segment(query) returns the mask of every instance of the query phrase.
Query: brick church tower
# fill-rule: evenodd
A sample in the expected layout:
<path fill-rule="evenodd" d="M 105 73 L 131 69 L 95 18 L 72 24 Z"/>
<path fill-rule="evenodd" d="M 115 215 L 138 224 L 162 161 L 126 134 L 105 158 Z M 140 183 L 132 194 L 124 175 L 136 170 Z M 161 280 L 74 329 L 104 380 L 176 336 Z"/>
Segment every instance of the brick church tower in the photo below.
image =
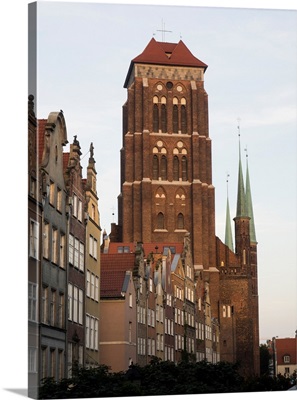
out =
<path fill-rule="evenodd" d="M 132 60 L 124 85 L 128 93 L 127 101 L 123 108 L 123 146 L 121 152 L 121 193 L 119 197 L 119 240 L 125 242 L 182 242 L 186 231 L 191 234 L 194 264 L 202 265 L 206 268 L 215 264 L 215 229 L 214 206 L 214 188 L 212 184 L 211 145 L 208 129 L 208 98 L 204 88 L 204 76 L 207 66 L 192 54 L 181 40 L 176 44 L 156 41 L 152 38 L 144 51 Z"/>
<path fill-rule="evenodd" d="M 248 171 L 245 190 L 242 179 L 241 160 L 239 171 L 237 214 L 235 218 L 235 253 L 229 244 L 231 237 L 230 225 L 226 229 L 228 240 L 225 244 L 215 234 L 215 192 L 212 180 L 211 142 L 208 126 L 208 97 L 204 87 L 204 76 L 207 66 L 193 55 L 183 42 L 174 43 L 158 42 L 153 38 L 141 54 L 131 61 L 124 86 L 127 90 L 127 100 L 123 107 L 123 143 L 121 151 L 121 192 L 118 198 L 118 225 L 112 224 L 111 241 L 130 243 L 183 243 L 186 234 L 190 234 L 192 261 L 196 276 L 201 276 L 209 289 L 212 307 L 212 315 L 220 324 L 221 360 L 233 362 L 241 361 L 243 373 L 248 376 L 259 372 L 259 335 L 257 279 L 257 244 L 255 239 Z"/>

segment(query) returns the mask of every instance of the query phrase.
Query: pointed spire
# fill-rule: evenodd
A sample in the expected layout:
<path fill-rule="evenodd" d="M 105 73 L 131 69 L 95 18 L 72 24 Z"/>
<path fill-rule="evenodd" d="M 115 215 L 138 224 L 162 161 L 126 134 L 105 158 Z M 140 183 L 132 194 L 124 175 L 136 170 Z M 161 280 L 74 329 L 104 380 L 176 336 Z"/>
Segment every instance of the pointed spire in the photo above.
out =
<path fill-rule="evenodd" d="M 256 242 L 255 226 L 254 221 L 253 209 L 251 192 L 249 175 L 248 160 L 248 156 L 247 149 L 245 149 L 246 153 L 246 209 L 248 217 L 250 217 L 250 241 L 252 242 Z"/>
<path fill-rule="evenodd" d="M 226 215 L 225 234 L 225 246 L 226 244 L 233 253 L 234 251 L 232 235 L 231 224 L 230 211 L 229 204 L 228 185 L 228 180 L 229 174 L 227 174 L 227 198 Z"/>
<path fill-rule="evenodd" d="M 245 196 L 244 183 L 242 169 L 241 156 L 240 135 L 240 127 L 238 124 L 239 149 L 239 163 L 238 178 L 238 182 L 237 203 L 237 208 L 236 217 L 246 217 Z"/>

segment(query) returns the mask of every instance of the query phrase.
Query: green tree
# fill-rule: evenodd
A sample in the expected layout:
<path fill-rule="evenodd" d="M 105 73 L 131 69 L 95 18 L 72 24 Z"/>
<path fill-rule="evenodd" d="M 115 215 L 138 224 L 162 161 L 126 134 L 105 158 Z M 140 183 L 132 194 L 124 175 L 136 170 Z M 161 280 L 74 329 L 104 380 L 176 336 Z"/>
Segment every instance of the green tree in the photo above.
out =
<path fill-rule="evenodd" d="M 269 365 L 271 357 L 268 347 L 266 344 L 261 344 L 260 347 L 260 375 L 270 374 L 269 373 Z"/>

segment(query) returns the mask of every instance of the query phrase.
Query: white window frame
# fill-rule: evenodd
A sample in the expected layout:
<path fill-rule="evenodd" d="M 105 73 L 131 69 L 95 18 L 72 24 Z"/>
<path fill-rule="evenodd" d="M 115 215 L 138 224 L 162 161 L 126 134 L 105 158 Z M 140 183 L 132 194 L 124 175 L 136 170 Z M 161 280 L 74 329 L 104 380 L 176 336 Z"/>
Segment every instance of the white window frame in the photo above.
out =
<path fill-rule="evenodd" d="M 39 223 L 33 219 L 30 218 L 30 246 L 29 253 L 30 257 L 32 257 L 36 259 L 39 259 Z"/>
<path fill-rule="evenodd" d="M 36 283 L 28 282 L 28 317 L 29 321 L 37 322 L 38 298 L 37 294 L 38 292 L 38 286 Z"/>

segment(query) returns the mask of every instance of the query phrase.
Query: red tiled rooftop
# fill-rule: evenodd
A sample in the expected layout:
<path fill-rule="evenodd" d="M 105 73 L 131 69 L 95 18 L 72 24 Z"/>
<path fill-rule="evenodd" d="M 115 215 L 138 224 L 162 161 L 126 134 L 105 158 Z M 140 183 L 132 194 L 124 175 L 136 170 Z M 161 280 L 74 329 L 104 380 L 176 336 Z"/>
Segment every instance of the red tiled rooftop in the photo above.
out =
<path fill-rule="evenodd" d="M 286 355 L 290 355 L 290 364 L 297 364 L 297 338 L 279 338 L 281 339 L 276 339 L 276 345 L 277 363 L 278 365 L 283 364 L 284 364 L 284 359 L 282 358 Z"/>
<path fill-rule="evenodd" d="M 145 256 L 148 256 L 148 254 L 153 253 L 159 253 L 163 254 L 164 250 L 164 247 L 174 247 L 175 249 L 175 253 L 180 254 L 182 253 L 183 249 L 183 243 L 177 242 L 179 243 L 169 243 L 163 242 L 165 243 L 143 243 L 144 252 Z M 132 242 L 111 242 L 109 245 L 109 249 L 107 254 L 111 255 L 112 254 L 130 254 L 128 253 L 119 253 L 118 250 L 119 247 L 123 248 L 125 247 L 129 247 L 130 252 L 134 253 L 136 248 L 136 244 Z M 157 249 L 155 248 L 158 247 Z"/>
<path fill-rule="evenodd" d="M 152 38 L 142 53 L 133 59 L 131 62 L 127 76 L 125 82 L 124 87 L 126 87 L 134 64 L 136 63 L 153 64 L 164 65 L 177 66 L 198 67 L 202 68 L 206 71 L 207 65 L 193 55 L 181 39 L 178 43 L 158 42 L 153 38 Z"/>
<path fill-rule="evenodd" d="M 134 267 L 135 255 L 128 253 L 122 253 L 118 254 L 101 254 L 101 295 L 100 293 L 101 298 L 117 298 L 121 297 L 121 291 L 125 277 L 126 271 L 132 271 Z"/>

